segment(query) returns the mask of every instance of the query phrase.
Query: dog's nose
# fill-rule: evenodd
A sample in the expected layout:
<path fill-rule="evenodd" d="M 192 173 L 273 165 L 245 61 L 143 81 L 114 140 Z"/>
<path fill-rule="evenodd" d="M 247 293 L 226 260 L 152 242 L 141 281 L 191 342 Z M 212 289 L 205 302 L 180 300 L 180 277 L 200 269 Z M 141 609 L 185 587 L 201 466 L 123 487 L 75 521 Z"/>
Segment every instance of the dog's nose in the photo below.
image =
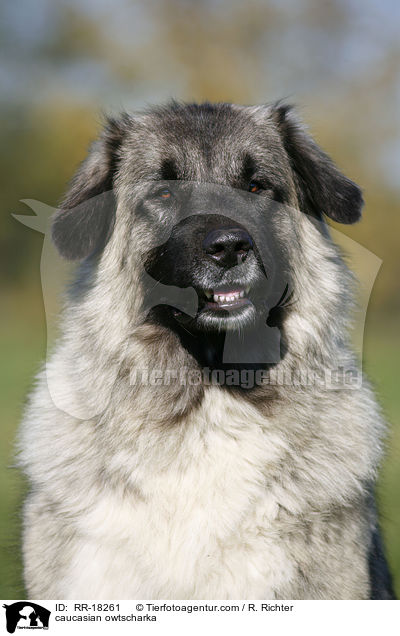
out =
<path fill-rule="evenodd" d="M 229 267 L 233 267 L 246 259 L 250 250 L 253 249 L 253 243 L 251 237 L 244 229 L 232 227 L 233 228 L 223 228 L 210 231 L 203 242 L 203 251 L 222 266 Z"/>

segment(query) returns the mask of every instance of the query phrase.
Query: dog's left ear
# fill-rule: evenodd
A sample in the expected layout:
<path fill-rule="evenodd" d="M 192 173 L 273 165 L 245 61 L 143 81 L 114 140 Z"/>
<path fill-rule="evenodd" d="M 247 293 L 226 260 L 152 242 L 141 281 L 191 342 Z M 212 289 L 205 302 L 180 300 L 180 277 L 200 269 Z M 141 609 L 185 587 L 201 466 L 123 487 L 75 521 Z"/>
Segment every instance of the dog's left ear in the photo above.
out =
<path fill-rule="evenodd" d="M 331 159 L 323 152 L 304 128 L 290 105 L 278 104 L 272 107 L 272 117 L 278 127 L 295 176 L 296 185 L 301 207 L 319 216 L 323 213 L 338 223 L 350 224 L 360 220 L 363 204 L 363 197 L 359 187 L 339 171 Z"/>
<path fill-rule="evenodd" d="M 53 241 L 63 257 L 72 260 L 82 259 L 89 255 L 102 249 L 112 232 L 115 216 L 116 203 L 113 191 L 114 178 L 118 167 L 119 152 L 129 118 L 125 113 L 118 119 L 108 118 L 102 133 L 97 141 L 93 143 L 86 158 L 81 165 L 72 181 L 62 204 L 53 217 L 52 234 Z"/>

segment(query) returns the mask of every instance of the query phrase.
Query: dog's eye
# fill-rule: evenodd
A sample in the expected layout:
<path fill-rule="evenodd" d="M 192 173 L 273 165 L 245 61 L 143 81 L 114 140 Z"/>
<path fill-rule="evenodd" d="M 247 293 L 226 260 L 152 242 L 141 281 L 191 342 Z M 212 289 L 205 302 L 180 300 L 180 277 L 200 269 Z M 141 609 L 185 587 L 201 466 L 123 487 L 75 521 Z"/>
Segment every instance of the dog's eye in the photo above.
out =
<path fill-rule="evenodd" d="M 249 192 L 257 194 L 263 190 L 263 189 L 259 183 L 255 181 L 251 181 L 248 186 L 248 190 Z"/>
<path fill-rule="evenodd" d="M 167 199 L 171 197 L 171 192 L 168 188 L 164 188 L 159 192 L 159 196 L 164 199 Z"/>

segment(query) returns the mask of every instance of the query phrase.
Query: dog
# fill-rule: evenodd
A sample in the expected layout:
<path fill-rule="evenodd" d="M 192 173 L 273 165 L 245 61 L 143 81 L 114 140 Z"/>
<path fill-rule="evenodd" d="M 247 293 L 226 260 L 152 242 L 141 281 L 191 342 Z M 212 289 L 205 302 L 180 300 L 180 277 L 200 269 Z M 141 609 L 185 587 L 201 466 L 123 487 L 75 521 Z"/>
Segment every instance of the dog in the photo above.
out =
<path fill-rule="evenodd" d="M 63 257 L 80 263 L 61 320 L 61 335 L 29 399 L 21 430 L 19 463 L 32 485 L 24 507 L 23 551 L 26 588 L 31 598 L 272 599 L 389 599 L 394 597 L 374 503 L 374 486 L 386 427 L 367 381 L 353 383 L 326 381 L 343 370 L 346 377 L 360 378 L 359 366 L 347 342 L 354 281 L 330 235 L 325 217 L 346 225 L 360 220 L 363 201 L 359 187 L 343 175 L 307 132 L 292 106 L 282 103 L 250 107 L 223 103 L 184 104 L 175 101 L 139 113 L 110 118 L 76 175 L 53 221 L 52 239 Z"/>

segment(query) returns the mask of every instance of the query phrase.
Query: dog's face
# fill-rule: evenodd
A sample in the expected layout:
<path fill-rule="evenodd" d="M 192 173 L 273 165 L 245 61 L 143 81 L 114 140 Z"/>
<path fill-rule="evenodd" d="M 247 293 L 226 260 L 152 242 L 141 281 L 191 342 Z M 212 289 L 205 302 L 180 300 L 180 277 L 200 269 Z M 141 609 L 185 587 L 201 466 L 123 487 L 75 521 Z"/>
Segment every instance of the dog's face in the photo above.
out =
<path fill-rule="evenodd" d="M 136 251 L 148 276 L 165 286 L 194 289 L 199 300 L 195 315 L 191 317 L 167 302 L 158 308 L 168 324 L 174 321 L 192 330 L 223 331 L 257 324 L 258 320 L 271 320 L 274 311 L 292 293 L 295 278 L 291 251 L 298 240 L 296 214 L 308 215 L 309 222 L 321 222 L 324 214 L 339 222 L 351 223 L 359 219 L 363 199 L 358 187 L 340 173 L 331 161 L 304 131 L 289 108 L 284 106 L 243 107 L 226 104 L 181 105 L 173 104 L 135 117 L 123 116 L 119 121 L 111 121 L 79 172 L 62 208 L 55 217 L 53 232 L 54 239 L 62 254 L 70 258 L 81 258 L 100 253 L 117 229 L 126 240 L 122 252 Z M 97 196 L 112 189 L 115 194 L 106 206 Z"/>
<path fill-rule="evenodd" d="M 276 205 L 271 192 L 263 191 L 259 182 L 251 181 L 242 189 L 218 185 L 214 183 L 172 180 L 158 182 L 141 195 L 140 211 L 146 230 L 158 244 L 153 248 L 145 251 L 142 256 L 146 273 L 154 280 L 165 285 L 194 289 L 197 295 L 197 310 L 193 318 L 173 306 L 164 303 L 163 312 L 166 318 L 171 311 L 175 320 L 191 329 L 220 331 L 241 328 L 255 323 L 258 317 L 265 316 L 276 303 L 277 294 L 281 296 L 289 274 L 283 263 L 290 259 L 282 257 L 286 250 L 279 231 L 283 226 L 278 221 L 282 206 Z M 249 194 L 248 189 L 254 187 L 258 192 Z M 167 226 L 167 239 L 162 240 Z"/>

